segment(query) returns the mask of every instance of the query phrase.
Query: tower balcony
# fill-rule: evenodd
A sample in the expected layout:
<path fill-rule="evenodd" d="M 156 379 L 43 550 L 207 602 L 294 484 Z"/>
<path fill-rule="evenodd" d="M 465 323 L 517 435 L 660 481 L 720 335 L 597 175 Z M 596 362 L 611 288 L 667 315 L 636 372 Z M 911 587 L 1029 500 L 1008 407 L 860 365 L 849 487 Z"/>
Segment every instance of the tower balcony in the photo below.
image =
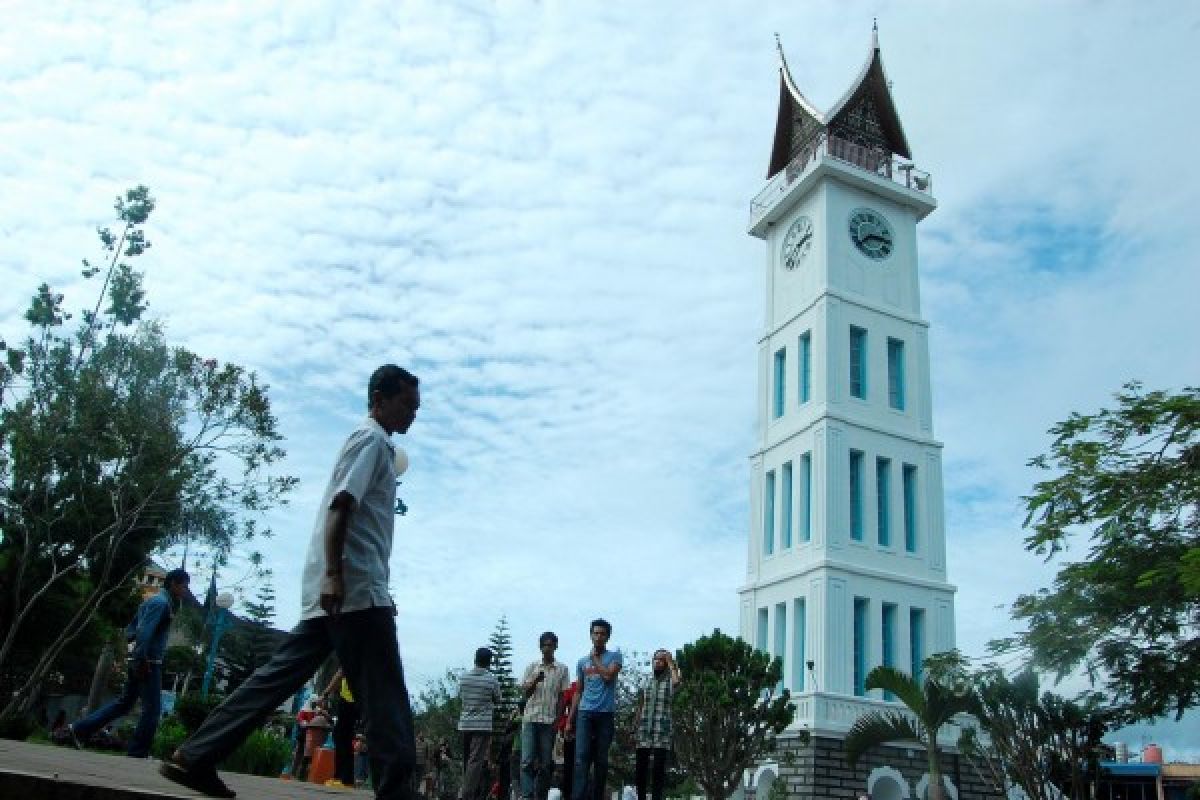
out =
<path fill-rule="evenodd" d="M 753 235 L 764 239 L 768 227 L 790 209 L 791 203 L 783 201 L 805 192 L 823 174 L 834 171 L 844 180 L 868 190 L 882 193 L 902 204 L 914 207 L 920 220 L 937 206 L 932 194 L 932 179 L 930 173 L 916 168 L 910 161 L 878 149 L 860 145 L 827 133 L 822 133 L 785 167 L 773 176 L 766 186 L 751 202 L 748 230 Z"/>

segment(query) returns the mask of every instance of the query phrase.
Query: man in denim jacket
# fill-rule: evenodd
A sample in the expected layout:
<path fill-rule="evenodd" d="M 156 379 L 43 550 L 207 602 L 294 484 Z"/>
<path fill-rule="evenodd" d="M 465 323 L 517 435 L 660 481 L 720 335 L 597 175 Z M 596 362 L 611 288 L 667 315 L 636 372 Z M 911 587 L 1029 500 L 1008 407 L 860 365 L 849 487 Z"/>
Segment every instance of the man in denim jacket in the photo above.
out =
<path fill-rule="evenodd" d="M 126 629 L 127 636 L 134 644 L 129 657 L 125 690 L 116 700 L 69 726 L 67 732 L 71 742 L 80 748 L 91 736 L 114 720 L 128 714 L 138 699 L 142 704 L 140 719 L 128 745 L 128 756 L 140 758 L 148 757 L 160 717 L 161 698 L 162 662 L 174 607 L 178 605 L 189 585 L 190 577 L 182 568 L 167 572 L 162 591 L 141 603 L 134 619 Z"/>

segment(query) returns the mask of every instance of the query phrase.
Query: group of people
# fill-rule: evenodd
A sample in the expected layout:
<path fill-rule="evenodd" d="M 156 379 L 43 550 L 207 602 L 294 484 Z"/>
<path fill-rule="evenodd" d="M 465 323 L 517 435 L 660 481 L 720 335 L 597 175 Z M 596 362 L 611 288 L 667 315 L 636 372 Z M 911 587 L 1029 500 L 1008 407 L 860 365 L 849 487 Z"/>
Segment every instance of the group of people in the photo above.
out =
<path fill-rule="evenodd" d="M 541 658 L 527 665 L 520 683 L 520 797 L 524 800 L 547 800 L 556 764 L 555 751 L 561 749 L 563 768 L 561 794 L 571 800 L 602 800 L 605 795 L 610 752 L 616 730 L 617 678 L 624 664 L 620 651 L 607 649 L 613 628 L 607 620 L 595 618 L 588 627 L 593 649 L 575 665 L 574 680 L 568 667 L 555 659 L 559 637 L 548 630 L 538 638 Z M 646 800 L 648 790 L 655 800 L 662 800 L 666 766 L 671 747 L 671 698 L 682 677 L 669 651 L 661 648 L 652 655 L 652 671 L 639 688 L 636 719 L 635 781 L 638 800 Z M 460 800 L 484 800 L 486 785 L 483 779 L 493 732 L 496 705 L 502 701 L 498 678 L 488 670 L 494 653 L 482 647 L 475 654 L 475 666 L 460 678 L 459 693 L 462 707 L 458 727 L 463 737 L 464 775 Z"/>
<path fill-rule="evenodd" d="M 367 382 L 367 417 L 346 439 L 337 456 L 310 535 L 301 587 L 302 617 L 270 659 L 223 701 L 159 768 L 165 778 L 209 796 L 231 798 L 236 794 L 220 777 L 215 767 L 311 678 L 332 652 L 341 664 L 338 692 L 363 720 L 371 782 L 378 800 L 417 800 L 418 755 L 411 708 L 396 636 L 394 604 L 388 590 L 396 503 L 397 459 L 391 435 L 408 431 L 420 407 L 419 379 L 406 369 L 390 364 L 376 368 Z M 573 685 L 564 666 L 553 659 L 558 639 L 552 632 L 541 636 L 542 658 L 527 669 L 522 684 L 526 699 L 521 726 L 521 795 L 528 800 L 545 797 L 554 762 L 552 754 L 557 731 L 562 734 L 570 799 L 583 800 L 590 780 L 592 800 L 603 797 L 613 733 L 617 676 L 622 667 L 621 653 L 606 649 L 612 626 L 600 618 L 590 625 L 592 651 L 577 663 Z M 147 757 L 159 714 L 162 660 L 172 611 L 189 586 L 186 571 L 169 572 L 162 592 L 143 603 L 129 633 L 133 645 L 125 691 L 117 701 L 67 728 L 64 736 L 73 743 L 131 709 L 140 698 L 144 712 L 129 746 L 129 756 Z M 646 766 L 653 760 L 652 794 L 659 800 L 670 731 L 670 695 L 680 678 L 666 651 L 654 655 L 655 673 L 642 690 L 638 743 L 639 796 L 644 799 Z M 482 763 L 491 734 L 491 714 L 480 712 L 481 704 L 497 698 L 484 674 L 490 654 L 463 678 L 464 710 L 460 724 L 467 752 L 463 800 L 480 800 Z M 353 750 L 348 750 L 335 771 L 338 780 L 353 782 Z"/>

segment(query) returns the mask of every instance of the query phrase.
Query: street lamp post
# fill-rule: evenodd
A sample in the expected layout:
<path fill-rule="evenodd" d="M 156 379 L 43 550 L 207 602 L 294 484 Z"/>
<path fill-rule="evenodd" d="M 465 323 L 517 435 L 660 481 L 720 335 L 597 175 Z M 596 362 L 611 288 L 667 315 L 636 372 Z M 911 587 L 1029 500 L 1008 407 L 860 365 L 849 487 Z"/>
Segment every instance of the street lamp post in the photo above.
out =
<path fill-rule="evenodd" d="M 222 592 L 215 599 L 217 609 L 213 625 L 213 635 L 212 642 L 209 652 L 201 690 L 201 696 L 207 698 L 213 677 L 215 662 L 220 640 L 225 630 L 229 625 L 229 614 L 228 609 L 232 606 L 234 599 L 233 595 L 227 592 Z"/>

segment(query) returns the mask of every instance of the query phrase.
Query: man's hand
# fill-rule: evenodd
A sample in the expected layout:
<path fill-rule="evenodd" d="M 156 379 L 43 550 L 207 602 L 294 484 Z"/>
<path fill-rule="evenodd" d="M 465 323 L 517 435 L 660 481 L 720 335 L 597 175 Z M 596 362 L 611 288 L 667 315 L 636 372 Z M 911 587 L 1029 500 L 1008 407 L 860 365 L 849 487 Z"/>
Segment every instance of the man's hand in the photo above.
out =
<path fill-rule="evenodd" d="M 343 575 L 339 572 L 333 573 L 327 572 L 322 579 L 320 589 L 320 607 L 331 616 L 336 616 L 340 613 L 344 595 Z"/>

